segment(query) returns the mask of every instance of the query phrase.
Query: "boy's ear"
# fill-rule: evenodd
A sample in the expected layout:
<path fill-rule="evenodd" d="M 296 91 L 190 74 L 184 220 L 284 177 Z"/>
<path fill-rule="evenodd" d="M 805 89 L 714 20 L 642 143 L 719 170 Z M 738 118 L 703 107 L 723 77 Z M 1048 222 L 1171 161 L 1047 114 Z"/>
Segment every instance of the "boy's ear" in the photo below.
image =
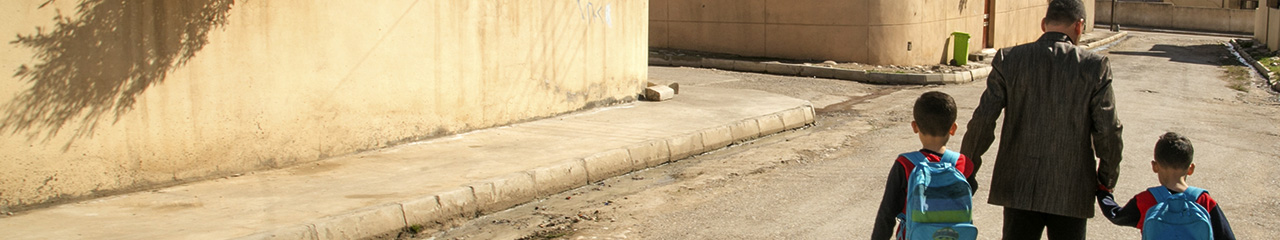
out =
<path fill-rule="evenodd" d="M 1156 173 L 1159 173 L 1159 166 L 1157 162 L 1153 160 L 1152 162 L 1151 160 L 1152 171 Z"/>
<path fill-rule="evenodd" d="M 1188 167 L 1186 175 L 1192 175 L 1194 173 L 1195 169 L 1195 164 L 1193 163 L 1191 163 Z"/>
<path fill-rule="evenodd" d="M 913 132 L 914 133 L 920 133 L 919 128 L 916 121 L 912 121 L 911 124 Z"/>
<path fill-rule="evenodd" d="M 957 124 L 953 123 L 950 128 L 949 132 L 948 133 L 949 135 L 954 136 L 956 131 L 958 127 Z"/>

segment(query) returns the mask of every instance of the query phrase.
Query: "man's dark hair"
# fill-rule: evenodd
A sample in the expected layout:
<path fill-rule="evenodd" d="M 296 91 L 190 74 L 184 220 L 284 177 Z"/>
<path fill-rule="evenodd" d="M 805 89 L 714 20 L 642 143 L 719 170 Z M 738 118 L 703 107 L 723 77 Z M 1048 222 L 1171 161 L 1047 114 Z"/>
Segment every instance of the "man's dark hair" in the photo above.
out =
<path fill-rule="evenodd" d="M 1079 0 L 1052 0 L 1049 4 L 1047 12 L 1044 19 L 1047 23 L 1051 23 L 1057 25 L 1064 25 L 1071 24 L 1084 19 L 1086 16 L 1086 11 L 1083 3 Z"/>
<path fill-rule="evenodd" d="M 1194 149 L 1190 140 L 1174 132 L 1168 132 L 1160 137 L 1156 144 L 1154 152 L 1156 162 L 1163 166 L 1181 169 L 1187 169 L 1193 160 Z"/>
<path fill-rule="evenodd" d="M 948 135 L 951 125 L 955 123 L 957 112 L 955 103 L 952 97 L 948 94 L 936 91 L 923 93 L 916 101 L 913 108 L 913 115 L 919 129 L 923 134 L 934 136 L 944 136 Z"/>

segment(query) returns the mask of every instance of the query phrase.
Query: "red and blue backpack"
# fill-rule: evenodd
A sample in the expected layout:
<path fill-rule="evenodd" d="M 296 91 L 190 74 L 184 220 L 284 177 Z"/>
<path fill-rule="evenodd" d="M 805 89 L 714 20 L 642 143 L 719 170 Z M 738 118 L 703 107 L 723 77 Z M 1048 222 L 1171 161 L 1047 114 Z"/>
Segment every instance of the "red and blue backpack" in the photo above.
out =
<path fill-rule="evenodd" d="M 960 154 L 946 149 L 938 162 L 931 162 L 920 151 L 900 154 L 915 165 L 907 179 L 907 201 L 905 211 L 897 217 L 903 225 L 899 230 L 898 239 L 916 240 L 923 239 L 963 240 L 976 239 L 977 229 L 972 223 L 972 194 L 970 186 L 965 177 L 956 167 Z"/>

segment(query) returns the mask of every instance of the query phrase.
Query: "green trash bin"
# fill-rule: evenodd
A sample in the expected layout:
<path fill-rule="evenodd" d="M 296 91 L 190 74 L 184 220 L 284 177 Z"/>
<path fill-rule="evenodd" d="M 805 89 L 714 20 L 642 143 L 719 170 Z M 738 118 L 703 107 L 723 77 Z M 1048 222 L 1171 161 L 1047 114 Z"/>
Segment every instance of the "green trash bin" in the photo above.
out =
<path fill-rule="evenodd" d="M 953 32 L 952 34 L 954 38 L 954 61 L 957 66 L 962 66 L 966 65 L 968 60 L 969 46 L 969 42 L 970 36 L 968 33 L 960 32 Z"/>

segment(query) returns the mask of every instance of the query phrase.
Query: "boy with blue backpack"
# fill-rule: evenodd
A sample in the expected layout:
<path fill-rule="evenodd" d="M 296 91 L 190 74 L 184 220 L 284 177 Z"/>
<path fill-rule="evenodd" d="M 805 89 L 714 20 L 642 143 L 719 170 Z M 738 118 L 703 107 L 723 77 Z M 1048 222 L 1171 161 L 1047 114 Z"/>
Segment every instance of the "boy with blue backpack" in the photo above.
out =
<path fill-rule="evenodd" d="M 1236 239 L 1223 212 L 1206 190 L 1190 186 L 1186 182 L 1187 176 L 1194 173 L 1195 166 L 1192 162 L 1194 150 L 1190 141 L 1177 133 L 1169 132 L 1160 137 L 1156 144 L 1154 151 L 1155 160 L 1150 163 L 1161 184 L 1136 195 L 1123 207 L 1119 207 L 1109 189 L 1100 186 L 1096 194 L 1100 206 L 1104 216 L 1117 225 L 1137 227 L 1143 233 L 1143 239 L 1205 239 L 1232 240 Z"/>
<path fill-rule="evenodd" d="M 957 110 L 953 99 L 945 93 L 934 91 L 922 94 L 914 103 L 912 127 L 924 147 L 919 151 L 904 153 L 898 156 L 890 171 L 872 233 L 872 240 L 885 240 L 894 235 L 894 224 L 901 221 L 896 232 L 897 239 L 953 239 L 957 240 L 976 239 L 977 231 L 972 224 L 972 194 L 976 189 L 972 187 L 973 164 L 963 155 L 945 148 L 946 144 L 957 128 L 955 123 Z"/>

